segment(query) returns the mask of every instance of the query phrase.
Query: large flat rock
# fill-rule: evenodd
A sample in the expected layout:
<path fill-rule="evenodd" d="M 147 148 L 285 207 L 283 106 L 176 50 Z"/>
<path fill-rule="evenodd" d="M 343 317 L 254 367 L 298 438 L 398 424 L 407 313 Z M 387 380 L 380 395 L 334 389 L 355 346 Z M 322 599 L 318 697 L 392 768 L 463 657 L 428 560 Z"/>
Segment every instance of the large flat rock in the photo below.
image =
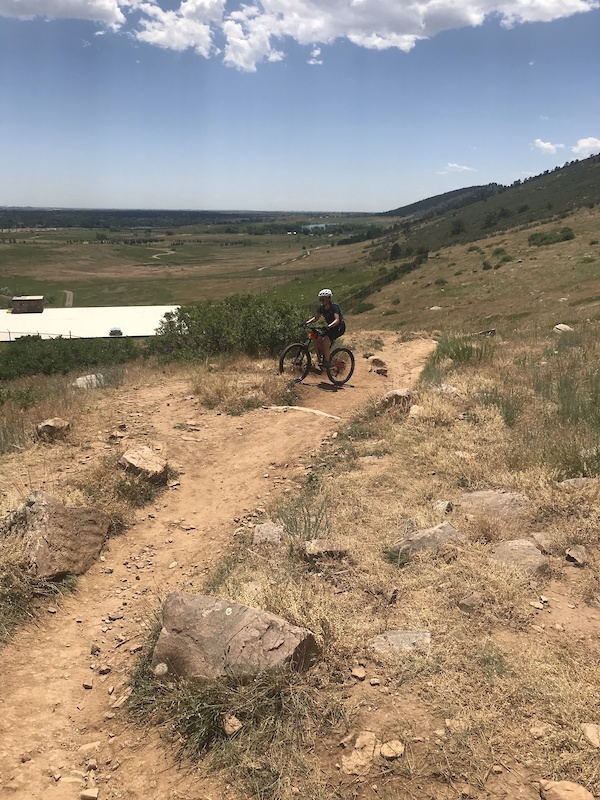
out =
<path fill-rule="evenodd" d="M 528 498 L 521 493 L 502 490 L 483 490 L 465 493 L 461 496 L 460 503 L 462 510 L 471 513 L 481 514 L 482 513 L 491 514 L 499 516 L 511 516 L 523 511 L 528 503 Z"/>
<path fill-rule="evenodd" d="M 156 674 L 169 674 L 184 678 L 214 679 L 233 674 L 242 679 L 249 678 L 262 671 L 288 667 L 300 670 L 309 668 L 318 654 L 318 646 L 312 633 L 268 612 L 209 596 L 175 592 L 168 595 L 162 611 L 163 627 L 153 652 L 152 665 Z"/>
<path fill-rule="evenodd" d="M 518 539 L 501 542 L 497 544 L 492 548 L 491 557 L 494 561 L 532 575 L 544 573 L 548 568 L 548 560 L 540 551 L 533 541 L 525 539 Z"/>
<path fill-rule="evenodd" d="M 386 549 L 386 555 L 391 559 L 401 562 L 408 560 L 414 553 L 425 550 L 438 552 L 450 544 L 454 545 L 463 544 L 467 538 L 465 534 L 446 521 L 427 529 L 422 529 L 410 534 Z"/>
<path fill-rule="evenodd" d="M 21 536 L 25 541 L 28 556 L 32 569 L 38 578 L 56 580 L 69 575 L 82 575 L 96 562 L 109 532 L 110 521 L 107 515 L 97 509 L 88 507 L 67 507 L 54 497 L 42 491 L 36 491 L 29 496 L 23 504 L 0 522 L 0 534 Z"/>

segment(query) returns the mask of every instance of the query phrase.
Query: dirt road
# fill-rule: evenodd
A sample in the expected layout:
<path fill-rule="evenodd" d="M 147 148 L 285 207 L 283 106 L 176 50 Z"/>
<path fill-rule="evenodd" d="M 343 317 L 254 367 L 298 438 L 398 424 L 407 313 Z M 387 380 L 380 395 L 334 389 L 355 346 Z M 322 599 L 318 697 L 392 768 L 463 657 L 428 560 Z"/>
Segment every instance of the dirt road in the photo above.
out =
<path fill-rule="evenodd" d="M 79 580 L 77 591 L 50 606 L 36 622 L 24 627 L 0 653 L 1 694 L 0 703 L 0 796 L 24 800 L 76 800 L 84 788 L 99 787 L 99 799 L 156 800 L 203 800 L 230 796 L 225 788 L 176 766 L 173 754 L 160 739 L 160 731 L 148 733 L 129 722 L 124 708 L 129 678 L 157 606 L 168 591 L 188 586 L 191 580 L 206 573 L 228 548 L 236 526 L 234 519 L 276 498 L 294 476 L 303 471 L 325 434 L 338 424 L 327 417 L 298 412 L 261 409 L 236 418 L 200 410 L 186 383 L 118 390 L 105 401 L 114 425 L 125 422 L 131 434 L 128 442 L 157 443 L 181 474 L 179 486 L 168 490 L 157 503 L 139 512 L 134 525 L 122 536 L 111 540 L 100 562 Z M 382 334 L 386 345 L 380 353 L 390 367 L 387 378 L 368 372 L 366 361 L 359 357 L 351 384 L 336 392 L 327 381 L 310 375 L 301 390 L 301 405 L 346 418 L 370 398 L 413 383 L 434 344 L 420 340 L 398 345 L 391 334 Z M 50 464 L 47 458 L 30 480 L 34 486 L 49 478 Z M 106 437 L 86 444 L 87 452 L 105 447 Z M 82 453 L 75 454 L 69 469 L 76 470 Z M 188 421 L 187 431 L 175 425 Z"/>

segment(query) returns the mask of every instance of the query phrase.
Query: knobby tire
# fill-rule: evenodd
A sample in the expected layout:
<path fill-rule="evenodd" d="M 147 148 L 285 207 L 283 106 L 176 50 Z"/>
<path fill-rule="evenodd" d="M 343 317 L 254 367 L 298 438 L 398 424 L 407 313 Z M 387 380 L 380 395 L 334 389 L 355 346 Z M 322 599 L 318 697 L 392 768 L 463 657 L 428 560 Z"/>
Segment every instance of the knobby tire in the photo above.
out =
<path fill-rule="evenodd" d="M 354 371 L 355 365 L 355 361 L 354 356 L 351 350 L 345 347 L 341 347 L 334 350 L 330 355 L 330 365 L 327 369 L 327 374 L 331 382 L 337 385 L 343 385 L 350 379 Z"/>
<path fill-rule="evenodd" d="M 311 366 L 311 357 L 307 346 L 299 343 L 295 343 L 287 346 L 280 355 L 279 362 L 279 373 L 284 373 L 297 382 L 301 382 L 309 373 Z"/>

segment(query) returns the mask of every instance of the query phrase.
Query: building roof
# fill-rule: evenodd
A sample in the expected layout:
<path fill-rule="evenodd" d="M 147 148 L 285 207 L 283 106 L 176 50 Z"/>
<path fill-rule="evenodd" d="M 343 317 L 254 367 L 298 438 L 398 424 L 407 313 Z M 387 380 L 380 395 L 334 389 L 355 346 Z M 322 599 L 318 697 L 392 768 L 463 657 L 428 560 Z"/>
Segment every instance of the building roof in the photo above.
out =
<path fill-rule="evenodd" d="M 27 335 L 39 335 L 43 338 L 54 338 L 59 336 L 77 338 L 104 338 L 109 336 L 111 329 L 120 328 L 124 336 L 144 337 L 154 335 L 165 313 L 177 310 L 179 305 L 163 306 L 76 307 L 70 308 L 46 308 L 41 314 L 13 314 L 10 310 L 0 309 L 0 341 L 9 341 Z"/>

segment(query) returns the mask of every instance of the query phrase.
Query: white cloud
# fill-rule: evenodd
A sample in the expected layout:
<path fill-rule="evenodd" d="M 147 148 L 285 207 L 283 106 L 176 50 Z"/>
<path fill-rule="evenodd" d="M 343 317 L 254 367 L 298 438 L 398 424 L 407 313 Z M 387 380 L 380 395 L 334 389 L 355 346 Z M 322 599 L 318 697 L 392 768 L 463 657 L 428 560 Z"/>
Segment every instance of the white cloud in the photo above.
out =
<path fill-rule="evenodd" d="M 600 0 L 349 0 L 227 0 L 182 0 L 174 11 L 173 3 L 166 0 L 0 0 L 0 16 L 89 19 L 116 29 L 124 25 L 128 14 L 135 38 L 149 44 L 179 51 L 190 47 L 206 58 L 219 52 L 214 43 L 217 38 L 224 38 L 224 63 L 241 70 L 254 71 L 260 62 L 282 60 L 282 45 L 287 38 L 315 50 L 338 39 L 345 39 L 361 47 L 378 50 L 393 48 L 408 52 L 421 40 L 450 29 L 481 25 L 486 18 L 496 17 L 505 28 L 526 22 L 549 21 L 600 7 Z M 317 63 L 320 54 L 309 57 Z"/>
<path fill-rule="evenodd" d="M 550 154 L 555 154 L 558 149 L 564 148 L 564 144 L 555 144 L 550 142 L 546 142 L 539 138 L 536 138 L 532 146 L 540 150 L 545 153 Z"/>
<path fill-rule="evenodd" d="M 0 16 L 14 17 L 22 19 L 29 19 L 40 16 L 48 19 L 63 18 L 77 19 L 94 21 L 103 23 L 115 29 L 121 26 L 125 21 L 125 16 L 120 8 L 129 4 L 120 0 L 0 0 Z"/>
<path fill-rule="evenodd" d="M 156 2 L 137 2 L 135 8 L 143 14 L 136 36 L 138 40 L 164 48 L 179 51 L 191 48 L 204 57 L 208 57 L 214 52 L 220 52 L 214 48 L 212 26 L 220 22 L 223 16 L 225 0 L 183 0 L 178 11 L 164 11 Z"/>
<path fill-rule="evenodd" d="M 458 163 L 449 162 L 444 169 L 437 172 L 436 174 L 443 175 L 453 173 L 476 172 L 476 169 L 468 166 L 457 164 Z"/>
<path fill-rule="evenodd" d="M 310 65 L 322 65 L 324 60 L 320 59 L 321 52 L 321 48 L 315 47 L 311 52 L 310 57 L 307 63 Z"/>
<path fill-rule="evenodd" d="M 595 153 L 600 153 L 600 138 L 594 137 L 586 137 L 578 140 L 576 145 L 571 148 L 572 152 L 583 157 L 587 157 Z"/>

